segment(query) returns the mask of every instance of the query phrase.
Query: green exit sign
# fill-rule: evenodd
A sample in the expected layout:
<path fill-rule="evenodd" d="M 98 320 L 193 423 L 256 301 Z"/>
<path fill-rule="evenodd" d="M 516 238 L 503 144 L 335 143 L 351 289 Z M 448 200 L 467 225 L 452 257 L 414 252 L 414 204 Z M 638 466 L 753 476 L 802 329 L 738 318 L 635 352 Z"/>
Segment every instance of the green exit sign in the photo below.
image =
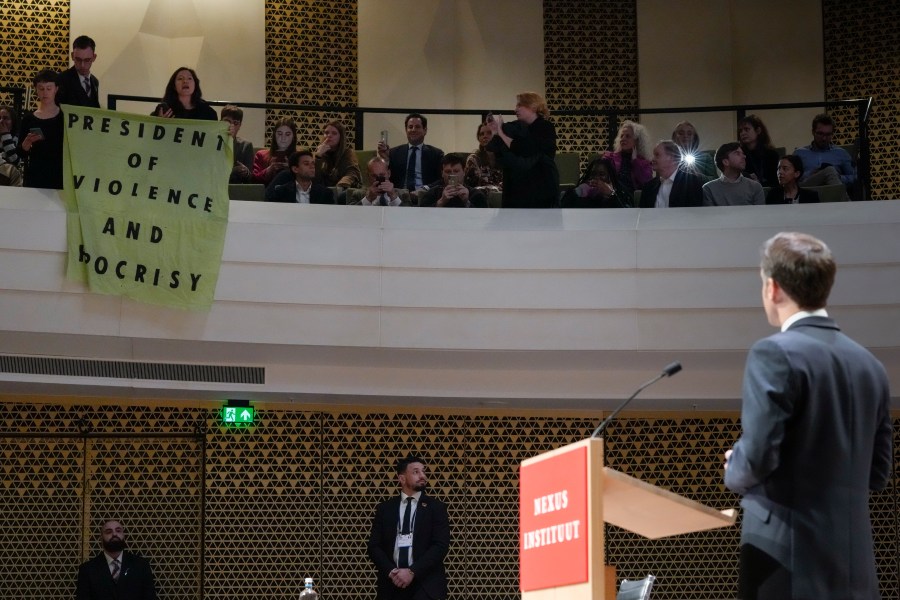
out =
<path fill-rule="evenodd" d="M 254 407 L 244 406 L 225 406 L 223 409 L 223 421 L 227 424 L 251 424 L 254 422 L 255 412 Z"/>

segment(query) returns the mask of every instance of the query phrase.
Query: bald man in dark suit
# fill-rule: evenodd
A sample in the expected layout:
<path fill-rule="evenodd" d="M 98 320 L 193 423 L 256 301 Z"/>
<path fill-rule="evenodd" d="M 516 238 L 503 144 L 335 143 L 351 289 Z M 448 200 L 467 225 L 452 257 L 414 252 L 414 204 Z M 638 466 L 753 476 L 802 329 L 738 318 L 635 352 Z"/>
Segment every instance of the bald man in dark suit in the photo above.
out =
<path fill-rule="evenodd" d="M 822 241 L 802 233 L 780 233 L 764 244 L 761 269 L 763 304 L 770 323 L 782 331 L 757 342 L 750 350 L 744 376 L 741 438 L 726 454 L 725 485 L 742 496 L 743 509 L 738 597 L 748 600 L 760 599 L 871 600 L 880 598 L 868 502 L 871 491 L 882 490 L 888 482 L 892 458 L 892 425 L 889 412 L 890 394 L 885 368 L 870 352 L 842 333 L 824 309 L 837 270 L 831 252 Z"/>
<path fill-rule="evenodd" d="M 81 565 L 79 569 L 76 590 L 76 600 L 157 600 L 155 582 L 151 566 L 147 560 L 135 554 L 125 551 L 126 539 L 123 525 L 118 520 L 107 520 L 101 528 L 101 542 L 103 549 L 97 556 Z"/>

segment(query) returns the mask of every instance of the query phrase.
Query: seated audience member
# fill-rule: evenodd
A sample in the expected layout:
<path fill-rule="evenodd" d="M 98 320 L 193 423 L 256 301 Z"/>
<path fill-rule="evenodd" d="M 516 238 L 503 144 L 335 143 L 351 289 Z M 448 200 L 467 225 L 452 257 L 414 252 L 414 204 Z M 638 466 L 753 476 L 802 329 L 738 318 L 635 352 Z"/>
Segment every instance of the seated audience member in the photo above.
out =
<path fill-rule="evenodd" d="M 679 168 L 683 158 L 680 146 L 671 140 L 662 140 L 654 147 L 652 164 L 657 175 L 645 185 L 640 198 L 640 208 L 695 207 L 703 205 L 703 187 L 706 180 L 704 176 Z"/>
<path fill-rule="evenodd" d="M 487 202 L 484 193 L 474 188 L 464 185 L 464 162 L 460 156 L 452 153 L 444 156 L 442 160 L 442 178 L 440 183 L 430 188 L 419 198 L 419 207 L 465 207 L 487 208 Z"/>
<path fill-rule="evenodd" d="M 799 157 L 793 154 L 780 158 L 777 174 L 779 185 L 771 188 L 766 198 L 766 204 L 783 204 L 816 203 L 820 202 L 818 192 L 814 190 L 799 188 L 799 181 L 803 172 L 803 163 Z"/>
<path fill-rule="evenodd" d="M 153 114 L 160 117 L 171 118 L 203 120 L 218 120 L 215 110 L 203 99 L 199 78 L 193 69 L 186 67 L 180 67 L 174 71 L 167 84 L 162 101 L 157 107 Z"/>
<path fill-rule="evenodd" d="M 23 183 L 23 179 L 21 174 L 16 167 L 8 163 L 3 162 L 0 159 L 0 186 L 15 187 L 22 187 Z"/>
<path fill-rule="evenodd" d="M 620 125 L 614 144 L 614 152 L 604 152 L 603 157 L 610 158 L 615 165 L 618 179 L 622 188 L 629 194 L 641 189 L 652 177 L 652 170 L 650 158 L 649 138 L 645 128 L 638 123 L 627 120 Z"/>
<path fill-rule="evenodd" d="M 18 142 L 19 142 L 18 133 L 20 125 L 15 110 L 8 106 L 0 106 L 0 158 L 6 163 L 18 167 L 21 161 L 17 152 Z"/>
<path fill-rule="evenodd" d="M 326 186 L 338 188 L 338 204 L 345 204 L 346 188 L 358 188 L 361 182 L 361 174 L 355 150 L 346 143 L 345 125 L 337 121 L 331 121 L 323 127 L 323 141 L 316 150 L 316 181 Z"/>
<path fill-rule="evenodd" d="M 411 197 L 408 190 L 396 188 L 391 179 L 391 172 L 386 160 L 377 155 L 367 162 L 367 170 L 369 186 L 363 189 L 351 189 L 347 191 L 346 203 L 356 205 L 360 204 L 368 206 L 409 206 Z"/>
<path fill-rule="evenodd" d="M 845 184 L 848 188 L 856 182 L 857 175 L 850 156 L 843 148 L 833 145 L 832 141 L 835 127 L 833 119 L 828 115 L 824 113 L 815 116 L 812 123 L 812 129 L 813 139 L 811 144 L 805 147 L 797 148 L 794 153 L 800 157 L 805 168 L 800 182 L 805 186 Z"/>
<path fill-rule="evenodd" d="M 779 160 L 778 152 L 772 146 L 769 133 L 764 123 L 755 115 L 751 114 L 738 121 L 738 136 L 746 161 L 746 165 L 743 175 L 758 182 L 764 187 L 770 187 L 777 184 L 777 167 Z"/>
<path fill-rule="evenodd" d="M 700 139 L 693 124 L 687 121 L 683 121 L 677 124 L 672 134 L 672 139 L 681 149 L 683 157 L 679 168 L 704 176 L 707 180 L 718 177 L 718 173 L 711 155 L 699 150 Z"/>
<path fill-rule="evenodd" d="M 554 124 L 549 118 L 550 112 L 543 97 L 536 92 L 524 92 L 516 95 L 515 120 L 505 124 L 499 114 L 494 116 L 487 122 L 494 135 L 486 148 L 494 153 L 503 173 L 502 208 L 528 208 L 532 209 L 555 208 L 559 207 L 559 172 L 555 161 L 557 137 Z"/>
<path fill-rule="evenodd" d="M 722 176 L 703 185 L 703 205 L 711 206 L 763 205 L 765 201 L 764 194 L 761 184 L 756 181 L 742 175 L 746 165 L 746 160 L 739 143 L 731 142 L 721 145 L 715 155 L 716 166 L 722 172 Z"/>
<path fill-rule="evenodd" d="M 233 140 L 234 154 L 234 160 L 233 169 L 229 178 L 229 183 L 250 183 L 252 175 L 251 168 L 253 164 L 254 150 L 252 143 L 237 137 L 242 124 L 243 110 L 237 106 L 229 104 L 221 109 L 221 120 L 228 123 L 228 131 Z"/>
<path fill-rule="evenodd" d="M 502 170 L 497 163 L 495 154 L 485 148 L 494 135 L 488 123 L 482 123 L 478 128 L 476 134 L 479 145 L 467 158 L 465 166 L 465 185 L 479 189 L 485 193 L 502 190 Z"/>
<path fill-rule="evenodd" d="M 33 80 L 38 108 L 32 113 L 26 113 L 22 120 L 20 128 L 18 153 L 23 157 L 25 162 L 23 183 L 24 187 L 55 189 L 63 189 L 63 143 L 64 121 L 63 114 L 55 101 L 57 90 L 57 72 L 45 68 L 37 74 Z"/>
<path fill-rule="evenodd" d="M 560 203 L 562 208 L 628 208 L 633 207 L 633 195 L 630 196 L 625 192 L 620 187 L 613 162 L 609 158 L 597 157 L 589 163 L 575 188 L 566 191 L 563 195 Z"/>
<path fill-rule="evenodd" d="M 441 179 L 441 160 L 444 154 L 442 150 L 424 143 L 427 132 L 427 118 L 417 113 L 411 113 L 405 117 L 405 129 L 408 143 L 389 149 L 383 140 L 379 141 L 377 148 L 378 155 L 389 163 L 391 175 L 391 180 L 396 188 L 402 188 L 414 192 Z"/>
<path fill-rule="evenodd" d="M 297 127 L 292 118 L 281 118 L 275 125 L 272 132 L 269 148 L 263 148 L 256 152 L 253 162 L 252 181 L 268 185 L 279 172 L 285 170 L 288 164 L 288 156 L 295 151 L 297 142 Z"/>
<path fill-rule="evenodd" d="M 325 186 L 314 182 L 315 174 L 315 159 L 311 151 L 305 150 L 292 153 L 288 159 L 288 167 L 294 178 L 283 183 L 274 182 L 265 191 L 265 201 L 306 204 L 335 204 L 332 190 Z"/>

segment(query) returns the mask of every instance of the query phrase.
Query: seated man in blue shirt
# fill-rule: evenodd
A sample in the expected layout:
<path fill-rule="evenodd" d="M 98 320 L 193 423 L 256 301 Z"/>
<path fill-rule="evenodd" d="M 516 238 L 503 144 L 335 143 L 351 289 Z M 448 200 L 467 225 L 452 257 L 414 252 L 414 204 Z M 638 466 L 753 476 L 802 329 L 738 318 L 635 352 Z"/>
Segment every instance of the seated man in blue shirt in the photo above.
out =
<path fill-rule="evenodd" d="M 832 140 L 834 132 L 834 120 L 828 115 L 824 113 L 815 116 L 812 123 L 813 142 L 808 146 L 797 148 L 794 153 L 801 158 L 805 170 L 799 184 L 805 187 L 823 185 L 831 185 L 842 184 L 849 187 L 855 183 L 857 175 L 850 156 L 843 148 L 833 145 Z M 850 200 L 845 191 L 846 199 Z"/>

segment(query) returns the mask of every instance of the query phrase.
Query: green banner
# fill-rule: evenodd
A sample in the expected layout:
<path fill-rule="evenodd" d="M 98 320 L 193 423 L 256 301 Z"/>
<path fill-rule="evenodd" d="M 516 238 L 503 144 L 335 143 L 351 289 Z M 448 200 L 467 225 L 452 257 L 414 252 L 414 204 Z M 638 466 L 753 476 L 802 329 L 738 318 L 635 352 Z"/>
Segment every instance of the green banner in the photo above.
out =
<path fill-rule="evenodd" d="M 144 302 L 182 308 L 209 308 L 213 302 L 227 226 L 229 209 L 228 182 L 233 163 L 233 142 L 223 122 L 169 119 L 65 105 L 64 192 L 68 218 L 68 278 L 86 283 L 92 292 L 121 295 Z"/>

